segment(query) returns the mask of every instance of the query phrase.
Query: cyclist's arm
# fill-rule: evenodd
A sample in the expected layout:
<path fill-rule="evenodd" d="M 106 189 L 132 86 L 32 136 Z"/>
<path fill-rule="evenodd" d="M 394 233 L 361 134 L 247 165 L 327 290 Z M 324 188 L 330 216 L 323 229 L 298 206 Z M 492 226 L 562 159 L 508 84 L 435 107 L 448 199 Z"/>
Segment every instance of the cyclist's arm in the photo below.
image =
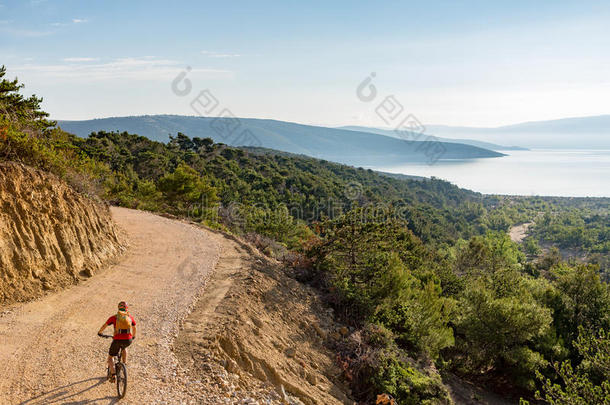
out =
<path fill-rule="evenodd" d="M 132 325 L 132 336 L 135 340 L 136 336 L 136 325 Z"/>
<path fill-rule="evenodd" d="M 106 323 L 104 323 L 98 332 L 98 335 L 103 333 L 103 332 L 109 325 Z"/>

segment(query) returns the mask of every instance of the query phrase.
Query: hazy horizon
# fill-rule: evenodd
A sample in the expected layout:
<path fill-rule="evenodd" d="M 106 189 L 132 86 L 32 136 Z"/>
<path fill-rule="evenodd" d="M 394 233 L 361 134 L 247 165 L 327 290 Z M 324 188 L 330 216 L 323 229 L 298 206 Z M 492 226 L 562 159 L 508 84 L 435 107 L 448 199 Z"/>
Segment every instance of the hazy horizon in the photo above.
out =
<path fill-rule="evenodd" d="M 442 123 L 431 123 L 426 125 L 433 127 L 447 127 L 483 129 L 494 129 L 516 125 L 534 123 L 538 123 L 550 121 L 556 121 L 573 119 L 588 118 L 610 117 L 610 113 L 604 114 L 586 116 L 574 116 L 560 117 L 553 119 L 537 120 L 514 122 L 506 124 L 485 126 L 469 125 L 450 125 Z M 358 126 L 392 131 L 397 128 L 389 126 L 357 125 L 353 122 L 336 125 L 314 124 L 305 122 L 284 120 L 271 117 L 240 116 L 237 118 L 268 120 L 281 121 L 303 125 L 341 129 L 345 127 Z M 138 117 L 161 115 L 172 115 L 190 117 L 214 117 L 219 115 L 213 115 L 205 116 L 194 114 L 176 114 L 164 113 L 148 114 L 147 114 L 96 116 L 80 119 L 66 119 L 62 117 L 57 117 L 51 116 L 50 119 L 57 121 L 85 121 L 103 119 L 127 117 L 133 116 Z"/>

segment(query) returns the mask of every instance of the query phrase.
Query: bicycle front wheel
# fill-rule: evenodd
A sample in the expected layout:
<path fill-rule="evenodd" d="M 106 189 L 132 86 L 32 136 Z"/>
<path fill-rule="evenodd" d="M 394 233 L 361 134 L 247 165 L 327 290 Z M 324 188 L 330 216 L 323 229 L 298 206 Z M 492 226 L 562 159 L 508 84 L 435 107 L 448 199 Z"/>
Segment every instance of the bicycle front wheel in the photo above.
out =
<path fill-rule="evenodd" d="M 116 363 L 116 373 L 117 395 L 120 400 L 125 396 L 127 388 L 127 371 L 125 366 L 122 362 Z"/>

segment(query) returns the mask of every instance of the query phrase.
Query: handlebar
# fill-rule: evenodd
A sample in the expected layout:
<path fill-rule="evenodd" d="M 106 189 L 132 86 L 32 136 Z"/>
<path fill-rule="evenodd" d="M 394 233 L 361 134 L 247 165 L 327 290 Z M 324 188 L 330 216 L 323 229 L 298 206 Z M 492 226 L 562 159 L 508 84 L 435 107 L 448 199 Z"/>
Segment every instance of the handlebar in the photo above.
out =
<path fill-rule="evenodd" d="M 99 334 L 98 335 L 99 337 L 106 338 L 113 338 L 115 337 L 111 335 Z M 135 336 L 134 337 L 133 335 L 132 340 L 135 340 Z"/>

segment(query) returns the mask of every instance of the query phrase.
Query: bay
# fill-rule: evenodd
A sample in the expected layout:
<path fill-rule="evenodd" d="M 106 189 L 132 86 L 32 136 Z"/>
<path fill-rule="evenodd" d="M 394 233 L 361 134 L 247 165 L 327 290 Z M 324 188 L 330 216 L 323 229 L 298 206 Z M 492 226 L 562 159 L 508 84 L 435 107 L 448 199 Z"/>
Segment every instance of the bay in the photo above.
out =
<path fill-rule="evenodd" d="M 381 171 L 444 179 L 461 187 L 486 194 L 588 197 L 610 197 L 610 150 L 565 150 L 538 149 L 526 151 L 507 151 L 505 157 L 481 159 L 453 160 L 440 160 L 433 164 L 406 164 L 372 168 Z"/>

